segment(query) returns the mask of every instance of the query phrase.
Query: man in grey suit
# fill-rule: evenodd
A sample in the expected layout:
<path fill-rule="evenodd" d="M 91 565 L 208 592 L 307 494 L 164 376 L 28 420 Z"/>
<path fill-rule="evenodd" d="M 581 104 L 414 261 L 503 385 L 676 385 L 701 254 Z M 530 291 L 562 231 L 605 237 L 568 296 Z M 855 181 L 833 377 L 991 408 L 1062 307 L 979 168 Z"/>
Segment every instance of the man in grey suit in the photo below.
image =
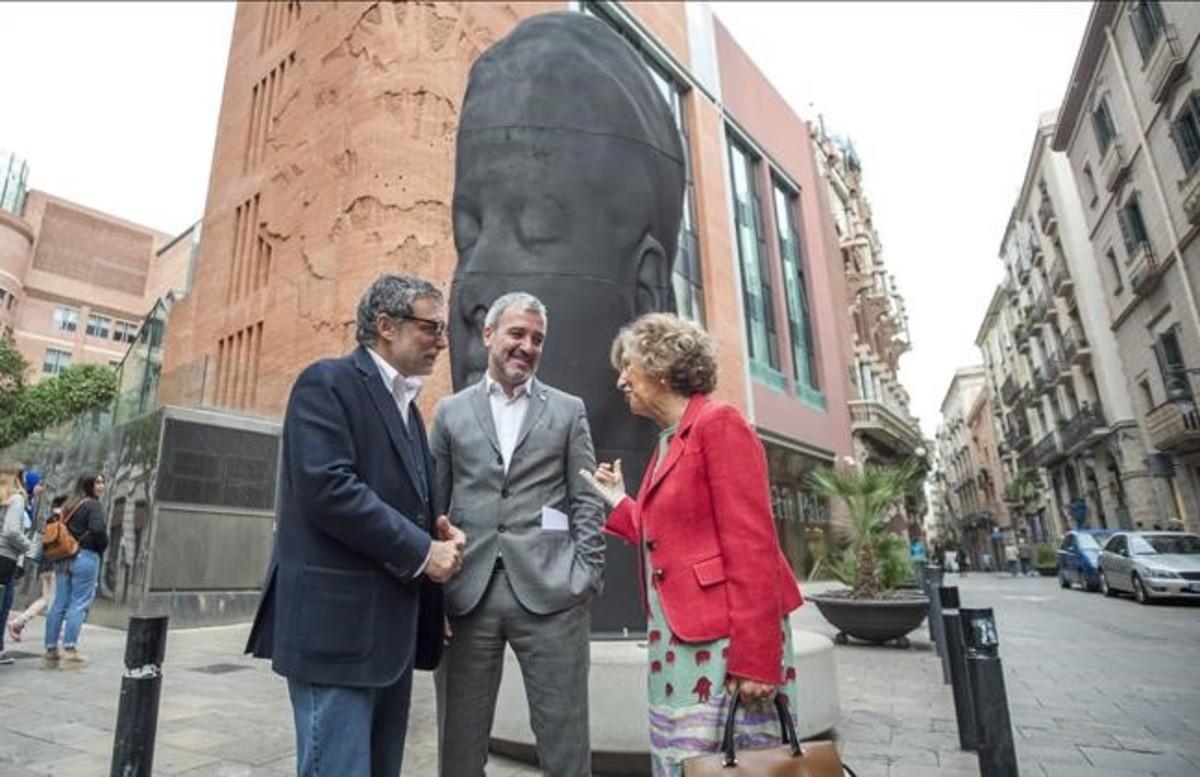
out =
<path fill-rule="evenodd" d="M 541 768 L 554 777 L 582 777 L 590 774 L 587 679 L 589 664 L 590 598 L 601 590 L 605 542 L 601 535 L 603 504 L 573 473 L 593 470 L 595 457 L 584 405 L 580 399 L 538 382 L 535 377 L 547 329 L 546 307 L 532 295 L 518 292 L 497 298 L 486 314 L 483 337 L 489 363 L 483 380 L 440 402 L 431 434 L 439 506 L 449 507 L 450 522 L 467 535 L 462 571 L 444 587 L 450 639 L 438 673 L 441 776 L 446 777 L 483 777 L 506 645 L 511 646 L 521 666 Z"/>

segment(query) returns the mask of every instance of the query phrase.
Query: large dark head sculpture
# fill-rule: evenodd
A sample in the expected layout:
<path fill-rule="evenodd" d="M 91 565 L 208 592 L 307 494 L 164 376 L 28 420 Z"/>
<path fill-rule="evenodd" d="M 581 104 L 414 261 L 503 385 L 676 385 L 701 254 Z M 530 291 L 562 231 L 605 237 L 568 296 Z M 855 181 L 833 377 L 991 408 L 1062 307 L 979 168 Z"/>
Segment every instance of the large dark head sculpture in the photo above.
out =
<path fill-rule="evenodd" d="M 609 344 L 621 325 L 646 312 L 675 310 L 671 276 L 680 222 L 685 176 L 680 138 L 671 111 L 635 50 L 604 22 L 580 13 L 563 12 L 531 17 L 481 55 L 471 69 L 458 132 L 453 218 L 458 260 L 451 291 L 450 316 L 452 376 L 456 390 L 482 378 L 487 362 L 481 334 L 485 314 L 492 301 L 509 291 L 528 291 L 545 302 L 551 322 L 539 377 L 586 400 L 599 460 L 621 457 L 632 488 L 636 484 L 654 440 L 653 430 L 625 409 L 607 359 Z"/>
<path fill-rule="evenodd" d="M 684 167 L 680 138 L 669 108 L 634 50 L 603 22 L 579 13 L 553 13 L 530 18 L 485 52 L 471 69 L 458 135 L 453 217 L 459 259 L 451 291 L 451 362 L 456 389 L 481 378 L 487 362 L 481 336 L 484 315 L 492 301 L 508 291 L 525 290 L 545 301 L 552 321 L 540 375 L 547 381 L 583 397 L 587 402 L 599 456 L 643 453 L 649 446 L 644 427 L 624 409 L 605 355 L 618 327 L 644 312 L 674 310 L 671 276 L 682 206 Z"/>

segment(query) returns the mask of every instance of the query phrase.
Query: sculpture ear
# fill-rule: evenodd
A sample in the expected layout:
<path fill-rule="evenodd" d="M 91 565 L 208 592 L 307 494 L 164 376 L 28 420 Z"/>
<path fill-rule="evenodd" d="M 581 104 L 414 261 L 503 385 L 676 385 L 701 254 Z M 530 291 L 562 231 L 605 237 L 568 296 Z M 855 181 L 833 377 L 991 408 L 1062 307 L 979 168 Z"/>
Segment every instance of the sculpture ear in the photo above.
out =
<path fill-rule="evenodd" d="M 652 234 L 647 233 L 640 242 L 636 250 L 637 262 L 637 272 L 635 306 L 635 312 L 637 316 L 653 312 L 675 312 L 675 299 L 671 280 L 672 268 L 672 260 L 666 256 L 663 247 Z"/>

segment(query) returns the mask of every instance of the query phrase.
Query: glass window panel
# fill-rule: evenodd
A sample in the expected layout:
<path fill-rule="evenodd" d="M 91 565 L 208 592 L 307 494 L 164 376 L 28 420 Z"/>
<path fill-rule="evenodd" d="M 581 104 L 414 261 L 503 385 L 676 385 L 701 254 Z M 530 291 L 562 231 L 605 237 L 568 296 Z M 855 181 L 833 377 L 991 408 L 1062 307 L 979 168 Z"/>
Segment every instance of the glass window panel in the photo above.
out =
<path fill-rule="evenodd" d="M 776 226 L 785 283 L 788 313 L 790 342 L 793 361 L 793 377 L 799 385 L 814 389 L 818 388 L 810 312 L 807 297 L 807 287 L 797 231 L 794 222 L 796 196 L 776 181 L 773 187 Z"/>

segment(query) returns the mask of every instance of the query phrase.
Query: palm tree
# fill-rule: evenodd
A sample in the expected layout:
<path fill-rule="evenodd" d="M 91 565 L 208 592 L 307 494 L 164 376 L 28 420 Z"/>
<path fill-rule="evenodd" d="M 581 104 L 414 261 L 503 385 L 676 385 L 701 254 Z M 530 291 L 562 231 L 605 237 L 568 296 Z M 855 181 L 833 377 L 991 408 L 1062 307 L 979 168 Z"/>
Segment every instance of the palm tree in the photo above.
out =
<path fill-rule="evenodd" d="M 898 466 L 867 466 L 841 469 L 823 468 L 809 474 L 809 483 L 813 489 L 824 495 L 842 500 L 848 509 L 852 521 L 842 529 L 847 535 L 855 552 L 857 572 L 850 596 L 855 599 L 870 599 L 879 597 L 881 590 L 878 560 L 873 536 L 886 525 L 891 508 L 903 499 L 913 485 L 921 468 L 914 459 Z"/>

